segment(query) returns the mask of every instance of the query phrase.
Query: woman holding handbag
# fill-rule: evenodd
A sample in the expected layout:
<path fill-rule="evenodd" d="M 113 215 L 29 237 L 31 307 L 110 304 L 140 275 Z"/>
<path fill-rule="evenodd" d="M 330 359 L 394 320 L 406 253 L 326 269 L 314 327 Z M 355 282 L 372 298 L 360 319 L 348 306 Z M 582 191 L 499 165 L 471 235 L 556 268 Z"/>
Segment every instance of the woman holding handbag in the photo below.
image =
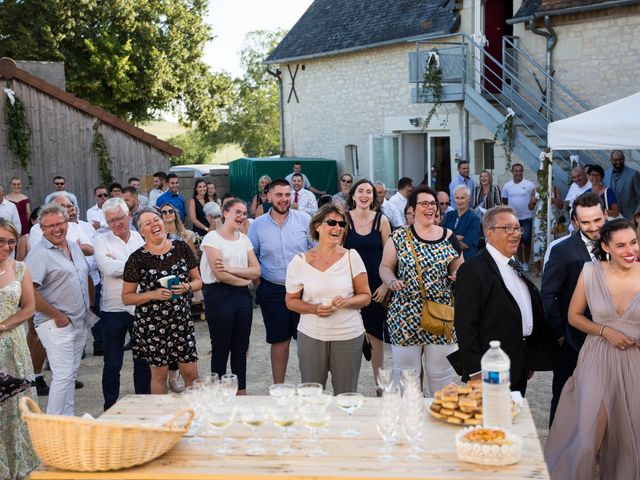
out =
<path fill-rule="evenodd" d="M 452 287 L 456 272 L 463 260 L 461 245 L 451 230 L 440 227 L 434 223 L 438 205 L 436 192 L 428 187 L 417 187 L 408 198 L 408 204 L 414 208 L 415 220 L 414 225 L 395 230 L 385 246 L 379 275 L 392 292 L 388 308 L 387 322 L 392 350 L 393 372 L 394 380 L 398 381 L 401 369 L 413 369 L 420 373 L 424 351 L 424 366 L 431 395 L 452 381 L 453 370 L 446 357 L 455 350 L 455 332 L 450 329 L 428 331 L 421 327 L 423 312 L 428 303 L 438 315 L 446 315 L 453 305 L 454 297 Z"/>
<path fill-rule="evenodd" d="M 325 385 L 330 371 L 334 394 L 357 391 L 365 334 L 360 310 L 370 304 L 371 297 L 365 265 L 357 251 L 345 249 L 342 245 L 348 226 L 347 216 L 342 208 L 333 204 L 327 204 L 318 210 L 310 222 L 309 228 L 310 236 L 318 245 L 303 254 L 296 255 L 288 266 L 286 278 L 286 304 L 288 309 L 301 314 L 297 338 L 297 348 L 302 382 L 316 382 Z"/>

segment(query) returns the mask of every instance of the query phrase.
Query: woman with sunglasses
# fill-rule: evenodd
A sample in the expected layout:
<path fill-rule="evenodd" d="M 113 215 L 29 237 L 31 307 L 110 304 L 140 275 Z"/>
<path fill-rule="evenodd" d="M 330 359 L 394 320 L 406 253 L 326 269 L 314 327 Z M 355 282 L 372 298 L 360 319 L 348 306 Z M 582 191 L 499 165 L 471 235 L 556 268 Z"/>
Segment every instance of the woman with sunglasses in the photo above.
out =
<path fill-rule="evenodd" d="M 34 289 L 30 273 L 25 263 L 13 260 L 13 254 L 19 236 L 16 227 L 5 219 L 0 218 L 0 366 L 5 373 L 14 377 L 26 379 L 30 381 L 34 379 L 33 369 L 26 338 L 25 322 L 33 316 L 35 308 Z M 18 405 L 19 397 L 26 396 L 37 402 L 36 392 L 34 388 L 29 388 L 22 393 L 7 399 L 0 407 L 0 478 L 25 478 L 38 465 L 38 460 L 32 448 L 26 424 L 21 420 Z"/>
<path fill-rule="evenodd" d="M 206 235 L 208 231 L 209 225 L 206 215 L 203 210 L 205 204 L 214 200 L 208 195 L 207 188 L 207 182 L 203 179 L 198 179 L 195 183 L 193 193 L 193 197 L 189 200 L 187 208 L 189 218 L 193 226 L 194 231 L 200 236 Z"/>
<path fill-rule="evenodd" d="M 341 176 L 340 181 L 340 191 L 334 195 L 333 195 L 332 199 L 333 203 L 341 207 L 346 210 L 350 208 L 348 204 L 348 196 L 353 184 L 353 178 L 350 174 L 346 173 Z"/>
<path fill-rule="evenodd" d="M 417 372 L 421 372 L 423 351 L 425 355 L 424 366 L 431 395 L 451 382 L 453 370 L 446 357 L 455 350 L 456 337 L 454 332 L 450 340 L 443 335 L 435 335 L 421 328 L 420 323 L 424 300 L 429 300 L 452 306 L 454 297 L 452 287 L 456 272 L 463 260 L 462 247 L 452 231 L 435 224 L 435 216 L 438 209 L 437 194 L 431 188 L 422 186 L 415 189 L 408 198 L 408 204 L 414 208 L 415 220 L 413 226 L 397 229 L 386 243 L 380 268 L 380 276 L 392 292 L 388 308 L 387 322 L 392 350 L 393 372 L 394 380 L 399 381 L 400 370 L 413 369 Z"/>
<path fill-rule="evenodd" d="M 15 204 L 19 215 L 21 226 L 21 230 L 20 235 L 23 235 L 29 232 L 30 228 L 28 220 L 31 214 L 31 208 L 29 199 L 22 191 L 22 179 L 13 176 L 10 181 L 10 185 L 11 189 L 10 193 L 6 194 L 6 199 Z"/>
<path fill-rule="evenodd" d="M 223 223 L 221 228 L 210 232 L 204 238 L 201 245 L 203 255 L 200 264 L 204 284 L 205 314 L 210 334 L 212 351 L 211 362 L 211 371 L 221 376 L 227 373 L 227 363 L 230 357 L 231 372 L 238 376 L 238 395 L 246 395 L 246 367 L 252 321 L 253 303 L 249 288 L 252 281 L 260 277 L 261 269 L 251 242 L 242 230 L 247 214 L 246 204 L 238 198 L 226 202 L 223 208 Z"/>
<path fill-rule="evenodd" d="M 374 375 L 374 384 L 377 385 L 377 371 L 383 367 L 384 353 L 383 341 L 389 336 L 385 334 L 386 306 L 382 304 L 385 300 L 388 288 L 381 280 L 378 272 L 382 257 L 383 248 L 390 235 L 391 231 L 389 220 L 378 209 L 378 203 L 373 184 L 369 180 L 361 179 L 354 184 L 347 197 L 349 228 L 343 245 L 348 249 L 355 249 L 363 260 L 367 272 L 369 289 L 372 293 L 372 302 L 360 311 L 362 316 L 367 336 L 372 346 L 371 364 Z M 377 389 L 376 394 L 381 395 L 381 390 Z"/>
<path fill-rule="evenodd" d="M 268 175 L 264 175 L 259 178 L 258 184 L 258 192 L 253 198 L 251 202 L 250 209 L 250 215 L 253 219 L 257 217 L 264 213 L 264 206 L 259 212 L 257 211 L 258 207 L 265 204 L 269 202 L 267 192 L 268 194 L 268 188 L 271 183 L 271 179 Z"/>
<path fill-rule="evenodd" d="M 305 254 L 297 254 L 287 267 L 285 300 L 288 309 L 301 314 L 297 338 L 299 364 L 302 382 L 316 382 L 325 386 L 330 371 L 334 395 L 357 390 L 365 331 L 360 310 L 370 304 L 371 297 L 365 265 L 356 250 L 348 250 L 342 246 L 348 227 L 347 215 L 342 208 L 333 204 L 328 204 L 319 209 L 309 224 L 310 237 L 318 244 Z"/>
<path fill-rule="evenodd" d="M 170 240 L 180 240 L 185 242 L 193 252 L 197 260 L 200 256 L 195 246 L 194 241 L 195 236 L 193 231 L 186 229 L 180 220 L 175 208 L 170 203 L 165 203 L 160 208 L 160 213 L 164 224 L 165 230 Z"/>

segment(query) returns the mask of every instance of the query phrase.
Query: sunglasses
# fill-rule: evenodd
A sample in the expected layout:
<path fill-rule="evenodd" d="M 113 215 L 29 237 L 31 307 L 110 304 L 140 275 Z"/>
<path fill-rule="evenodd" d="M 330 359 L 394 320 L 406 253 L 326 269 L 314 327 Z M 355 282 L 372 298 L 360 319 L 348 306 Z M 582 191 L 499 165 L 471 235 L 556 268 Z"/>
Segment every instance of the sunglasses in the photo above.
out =
<path fill-rule="evenodd" d="M 96 197 L 101 198 L 108 197 L 108 194 L 106 193 L 99 193 L 101 194 L 97 194 Z"/>
<path fill-rule="evenodd" d="M 58 186 L 64 186 L 65 184 L 65 182 L 55 182 L 55 185 Z"/>
<path fill-rule="evenodd" d="M 175 214 L 175 210 L 173 209 L 164 209 L 166 210 L 161 210 L 161 214 L 166 215 Z"/>
<path fill-rule="evenodd" d="M 328 226 L 333 227 L 338 226 L 341 228 L 345 228 L 347 224 L 347 222 L 345 221 L 339 221 L 332 219 L 327 219 L 329 220 L 324 220 L 323 223 L 326 223 Z"/>
<path fill-rule="evenodd" d="M 346 179 L 342 179 L 341 182 L 344 183 L 351 184 L 352 182 L 352 180 Z"/>

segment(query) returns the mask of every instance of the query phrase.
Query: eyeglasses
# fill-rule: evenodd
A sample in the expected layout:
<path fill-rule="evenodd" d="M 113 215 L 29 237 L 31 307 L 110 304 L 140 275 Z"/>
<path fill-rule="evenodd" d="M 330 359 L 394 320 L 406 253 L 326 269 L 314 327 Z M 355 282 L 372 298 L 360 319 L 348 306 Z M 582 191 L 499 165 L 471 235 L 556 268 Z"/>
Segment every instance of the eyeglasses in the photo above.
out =
<path fill-rule="evenodd" d="M 347 224 L 347 222 L 345 221 L 339 221 L 332 219 L 328 219 L 323 221 L 324 224 L 325 222 L 328 226 L 333 227 L 338 226 L 341 228 L 345 228 Z"/>
<path fill-rule="evenodd" d="M 167 209 L 159 211 L 164 215 L 168 215 L 175 214 L 175 210 L 173 209 Z"/>
<path fill-rule="evenodd" d="M 423 208 L 427 208 L 429 207 L 433 208 L 437 207 L 438 204 L 434 201 L 421 201 L 423 202 L 418 202 L 415 204 Z"/>
<path fill-rule="evenodd" d="M 238 210 L 237 210 L 232 213 L 236 216 L 234 217 L 248 217 L 248 213 L 246 211 Z"/>
<path fill-rule="evenodd" d="M 0 238 L 0 246 L 5 247 L 3 246 L 7 245 L 10 247 L 15 247 L 17 243 L 17 240 L 13 239 Z"/>
<path fill-rule="evenodd" d="M 439 202 L 440 206 L 450 205 L 450 203 L 448 202 Z"/>
<path fill-rule="evenodd" d="M 107 224 L 112 225 L 116 223 L 118 223 L 124 220 L 127 216 L 128 215 L 124 215 L 117 217 L 107 220 Z"/>
<path fill-rule="evenodd" d="M 41 224 L 40 226 L 42 230 L 48 230 L 58 228 L 63 226 L 68 223 L 67 222 L 65 219 L 65 221 L 50 225 L 43 225 Z"/>
<path fill-rule="evenodd" d="M 518 234 L 522 234 L 524 230 L 522 227 L 516 227 L 509 225 L 505 226 L 500 226 L 490 227 L 490 229 L 503 229 L 507 235 Z"/>
<path fill-rule="evenodd" d="M 341 182 L 344 183 L 350 184 L 354 181 L 347 179 L 341 179 Z"/>
<path fill-rule="evenodd" d="M 108 197 L 108 194 L 106 193 L 102 193 L 94 195 L 98 198 L 103 198 Z"/>

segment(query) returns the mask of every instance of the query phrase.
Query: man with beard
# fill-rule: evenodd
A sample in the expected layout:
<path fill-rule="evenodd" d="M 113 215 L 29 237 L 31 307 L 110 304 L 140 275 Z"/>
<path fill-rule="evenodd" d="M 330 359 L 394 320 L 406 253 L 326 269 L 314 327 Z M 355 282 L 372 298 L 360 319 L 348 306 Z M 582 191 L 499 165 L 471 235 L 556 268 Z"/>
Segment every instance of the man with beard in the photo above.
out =
<path fill-rule="evenodd" d="M 550 424 L 552 423 L 563 386 L 575 369 L 580 349 L 586 337 L 584 333 L 568 324 L 568 310 L 575 287 L 585 262 L 593 261 L 592 249 L 600 238 L 600 231 L 608 218 L 599 194 L 589 192 L 576 197 L 573 203 L 572 220 L 577 229 L 570 237 L 554 246 L 544 269 L 541 287 L 541 292 L 546 318 L 552 329 L 560 347 L 554 363 L 550 417 Z"/>
<path fill-rule="evenodd" d="M 268 213 L 255 219 L 249 231 L 249 236 L 260 264 L 262 273 L 256 295 L 261 308 L 266 330 L 267 341 L 271 346 L 271 358 L 273 381 L 277 383 L 284 383 L 289 354 L 290 338 L 296 338 L 299 314 L 292 312 L 286 307 L 285 298 L 286 291 L 285 286 L 287 266 L 296 254 L 306 252 L 310 247 L 308 234 L 311 217 L 303 211 L 291 209 L 291 187 L 285 179 L 274 180 L 270 185 L 268 196 L 272 206 Z"/>
<path fill-rule="evenodd" d="M 640 172 L 625 166 L 625 157 L 623 152 L 619 150 L 614 150 L 611 154 L 611 167 L 606 170 L 604 180 L 605 185 L 613 190 L 618 200 L 618 204 L 621 213 L 626 219 L 631 220 L 634 212 L 640 202 Z"/>

